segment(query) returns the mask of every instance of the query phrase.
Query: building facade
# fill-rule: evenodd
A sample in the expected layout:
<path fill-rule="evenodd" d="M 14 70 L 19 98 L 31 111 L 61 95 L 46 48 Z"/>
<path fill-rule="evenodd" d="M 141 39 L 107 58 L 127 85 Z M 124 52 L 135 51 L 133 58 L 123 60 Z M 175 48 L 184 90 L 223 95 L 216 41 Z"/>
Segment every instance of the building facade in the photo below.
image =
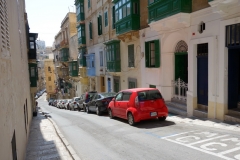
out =
<path fill-rule="evenodd" d="M 37 85 L 37 75 L 36 52 L 36 45 L 35 41 L 37 37 L 37 34 L 29 33 L 29 29 L 27 17 L 27 13 L 25 11 L 25 1 L 23 0 L 17 2 L 12 0 L 2 0 L 1 2 L 0 19 L 1 19 L 0 28 L 1 35 L 0 40 L 0 84 L 1 88 L 0 97 L 1 95 L 0 104 L 0 126 L 1 134 L 0 141 L 2 145 L 0 147 L 0 159 L 25 159 L 26 147 L 29 133 L 29 129 L 33 115 L 36 115 L 35 97 Z"/>

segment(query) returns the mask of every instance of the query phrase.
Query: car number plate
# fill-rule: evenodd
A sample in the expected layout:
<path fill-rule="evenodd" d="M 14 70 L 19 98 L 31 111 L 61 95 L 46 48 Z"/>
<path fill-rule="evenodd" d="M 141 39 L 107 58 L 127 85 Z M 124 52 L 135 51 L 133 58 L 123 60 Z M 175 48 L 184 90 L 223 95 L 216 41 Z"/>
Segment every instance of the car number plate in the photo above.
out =
<path fill-rule="evenodd" d="M 157 112 L 152 112 L 151 111 L 150 116 L 157 116 Z"/>

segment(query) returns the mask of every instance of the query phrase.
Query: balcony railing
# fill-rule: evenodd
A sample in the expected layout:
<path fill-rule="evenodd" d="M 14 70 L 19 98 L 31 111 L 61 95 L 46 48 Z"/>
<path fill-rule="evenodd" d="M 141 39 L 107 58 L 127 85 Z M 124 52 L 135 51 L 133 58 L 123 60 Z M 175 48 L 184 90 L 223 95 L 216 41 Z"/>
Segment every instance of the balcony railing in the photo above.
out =
<path fill-rule="evenodd" d="M 186 101 L 187 99 L 188 84 L 184 82 L 184 81 L 179 78 L 175 81 L 172 81 L 172 93 L 173 93 L 172 97 L 179 100 Z"/>

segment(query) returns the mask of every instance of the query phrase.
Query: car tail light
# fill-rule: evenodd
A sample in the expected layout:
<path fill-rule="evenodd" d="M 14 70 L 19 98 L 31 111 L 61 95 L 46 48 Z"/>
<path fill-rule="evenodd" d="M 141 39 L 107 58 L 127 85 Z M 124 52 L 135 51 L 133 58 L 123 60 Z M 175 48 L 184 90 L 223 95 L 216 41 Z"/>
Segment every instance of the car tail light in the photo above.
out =
<path fill-rule="evenodd" d="M 139 104 L 138 95 L 135 99 L 135 106 L 138 107 L 139 107 Z"/>
<path fill-rule="evenodd" d="M 76 102 L 73 103 L 76 104 Z"/>
<path fill-rule="evenodd" d="M 62 104 L 64 104 L 63 102 Z"/>

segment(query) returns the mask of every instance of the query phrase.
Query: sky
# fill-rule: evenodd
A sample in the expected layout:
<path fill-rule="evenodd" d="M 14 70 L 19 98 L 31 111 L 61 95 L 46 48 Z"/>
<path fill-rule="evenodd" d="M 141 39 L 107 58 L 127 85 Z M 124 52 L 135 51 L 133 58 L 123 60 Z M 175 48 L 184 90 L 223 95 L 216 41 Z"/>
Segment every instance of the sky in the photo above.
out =
<path fill-rule="evenodd" d="M 30 29 L 30 33 L 38 33 L 38 40 L 46 41 L 45 42 L 46 46 L 52 46 L 53 44 L 55 35 L 60 31 L 61 22 L 65 17 L 68 12 L 75 12 L 76 8 L 75 10 L 74 0 L 25 0 L 26 6 L 26 10 L 28 17 L 28 21 Z"/>

